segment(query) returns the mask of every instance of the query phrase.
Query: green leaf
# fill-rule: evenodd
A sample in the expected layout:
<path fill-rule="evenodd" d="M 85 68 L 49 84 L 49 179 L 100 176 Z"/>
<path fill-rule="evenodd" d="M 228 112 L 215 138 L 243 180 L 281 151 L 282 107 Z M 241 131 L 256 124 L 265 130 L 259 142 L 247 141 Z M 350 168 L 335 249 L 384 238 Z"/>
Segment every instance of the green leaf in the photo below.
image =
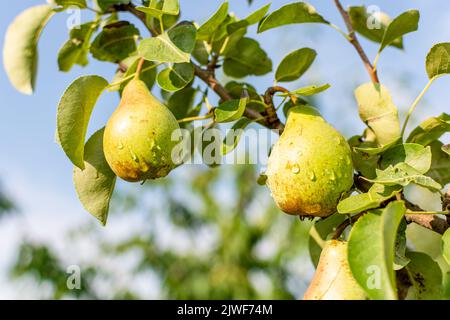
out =
<path fill-rule="evenodd" d="M 427 175 L 429 176 L 439 183 L 443 185 L 450 183 L 450 155 L 442 151 L 443 144 L 439 141 L 435 141 L 430 144 L 432 155 L 432 159 L 431 168 Z"/>
<path fill-rule="evenodd" d="M 97 6 L 99 10 L 100 10 L 103 12 L 107 12 L 110 7 L 114 5 L 123 4 L 130 4 L 131 2 L 131 0 L 94 0 L 94 4 L 95 2 Z"/>
<path fill-rule="evenodd" d="M 375 178 L 376 174 L 375 170 L 378 166 L 379 155 L 372 155 L 356 150 L 357 149 L 373 148 L 374 142 L 368 141 L 362 141 L 360 136 L 354 136 L 347 140 L 352 150 L 352 157 L 354 169 L 365 177 L 370 178 Z"/>
<path fill-rule="evenodd" d="M 362 145 L 359 147 L 354 147 L 354 150 L 360 153 L 361 153 L 373 156 L 374 155 L 378 155 L 385 152 L 399 143 L 400 143 L 401 139 L 400 139 L 393 141 L 383 146 L 379 147 L 372 147 L 368 145 Z"/>
<path fill-rule="evenodd" d="M 200 130 L 200 134 L 194 133 L 193 139 L 198 137 L 197 143 L 192 144 L 195 146 L 202 157 L 203 163 L 207 165 L 212 168 L 219 166 L 222 162 L 222 152 L 221 154 L 223 138 L 220 132 L 217 128 L 211 127 L 203 129 L 203 127 L 197 127 L 193 130 Z"/>
<path fill-rule="evenodd" d="M 321 15 L 317 13 L 316 9 L 311 5 L 307 3 L 301 2 L 294 3 L 288 4 L 275 11 L 270 14 L 263 20 L 261 22 L 258 29 L 258 34 L 267 30 L 285 25 L 299 23 L 321 23 L 330 24 Z"/>
<path fill-rule="evenodd" d="M 83 9 L 87 8 L 87 5 L 86 0 L 53 0 L 54 4 L 63 8 L 64 9 L 73 6 L 75 6 L 81 9 Z"/>
<path fill-rule="evenodd" d="M 212 36 L 221 25 L 227 17 L 228 13 L 228 9 L 229 5 L 227 1 L 222 4 L 219 8 L 205 23 L 201 25 L 197 31 L 197 39 L 199 40 L 210 41 Z"/>
<path fill-rule="evenodd" d="M 84 169 L 84 150 L 85 138 L 90 117 L 93 109 L 99 97 L 109 83 L 102 77 L 93 75 L 94 76 L 84 76 L 77 79 L 66 89 L 58 105 L 57 118 L 57 136 L 61 146 L 66 154 L 73 164 L 81 169 Z"/>
<path fill-rule="evenodd" d="M 246 28 L 239 29 L 230 35 L 227 34 L 226 26 L 236 20 L 234 17 L 228 17 L 223 24 L 216 32 L 213 36 L 212 44 L 211 48 L 213 52 L 220 56 L 227 56 L 230 51 L 234 49 L 240 40 L 245 36 L 247 32 Z"/>
<path fill-rule="evenodd" d="M 419 251 L 425 253 L 429 255 L 434 259 L 439 259 L 442 253 L 442 235 L 424 227 L 414 223 L 409 224 L 406 232 L 408 240 L 414 248 L 415 251 Z"/>
<path fill-rule="evenodd" d="M 230 24 L 227 26 L 227 30 L 228 34 L 231 34 L 238 30 L 242 28 L 246 28 L 254 24 L 258 23 L 264 18 L 268 11 L 271 5 L 271 3 L 270 3 L 266 5 L 257 10 L 248 16 L 244 19 Z"/>
<path fill-rule="evenodd" d="M 170 96 L 167 102 L 167 106 L 171 111 L 174 115 L 177 120 L 181 119 L 187 116 L 192 108 L 194 101 L 195 96 L 197 92 L 194 88 L 190 87 L 185 87 L 185 88 L 174 93 Z"/>
<path fill-rule="evenodd" d="M 179 5 L 177 0 L 173 1 L 155 0 L 147 1 L 142 4 L 148 3 L 148 7 L 136 7 L 145 11 L 147 10 L 145 17 L 146 23 L 148 25 L 153 29 L 155 34 L 161 34 L 165 30 L 167 30 L 175 25 L 178 21 L 180 17 L 180 12 Z M 162 25 L 163 29 L 160 29 Z"/>
<path fill-rule="evenodd" d="M 158 85 L 163 89 L 170 92 L 177 91 L 185 87 L 193 80 L 194 76 L 194 66 L 190 63 L 183 63 L 179 64 L 176 64 L 163 70 L 158 74 L 157 79 Z"/>
<path fill-rule="evenodd" d="M 426 58 L 426 69 L 429 79 L 433 79 L 442 75 L 450 73 L 450 43 L 440 43 L 433 46 L 429 52 Z"/>
<path fill-rule="evenodd" d="M 6 31 L 3 50 L 3 61 L 5 70 L 12 85 L 20 92 L 26 94 L 33 94 L 37 70 L 38 57 L 37 46 L 40 35 L 45 26 L 54 13 L 51 5 L 39 5 L 27 9 L 18 15 L 10 25 Z"/>
<path fill-rule="evenodd" d="M 253 121 L 245 117 L 243 117 L 237 121 L 227 133 L 226 137 L 224 139 L 222 147 L 222 154 L 225 155 L 229 153 L 234 150 L 237 146 L 239 142 L 241 136 L 244 132 L 244 129 Z"/>
<path fill-rule="evenodd" d="M 421 209 L 425 211 L 442 211 L 442 204 L 441 193 L 436 191 L 432 191 L 427 188 L 415 184 L 411 184 L 404 188 L 403 193 L 404 198 L 412 204 Z"/>
<path fill-rule="evenodd" d="M 394 270 L 399 270 L 405 267 L 410 261 L 410 259 L 406 257 L 407 241 L 406 232 L 407 228 L 407 224 L 405 220 L 402 220 L 398 228 L 395 245 L 394 268 Z"/>
<path fill-rule="evenodd" d="M 367 8 L 364 6 L 353 6 L 348 9 L 351 22 L 354 30 L 366 38 L 377 43 L 381 43 L 382 41 L 388 25 L 390 24 L 392 20 L 389 16 L 382 12 L 377 12 L 376 16 L 372 14 L 367 12 Z M 401 36 L 388 45 L 403 49 L 403 41 Z"/>
<path fill-rule="evenodd" d="M 248 101 L 247 106 L 248 109 L 251 109 L 260 112 L 264 112 L 267 106 L 266 105 L 261 99 L 257 100 L 252 100 Z"/>
<path fill-rule="evenodd" d="M 144 57 L 146 60 L 153 61 L 175 63 L 179 63 L 190 62 L 190 55 L 195 47 L 196 29 L 191 23 L 183 23 L 172 28 L 163 34 L 155 38 L 149 38 L 141 41 L 138 49 L 140 56 Z"/>
<path fill-rule="evenodd" d="M 244 93 L 249 95 L 248 96 L 252 99 L 256 100 L 260 99 L 260 97 L 255 87 L 248 83 L 243 82 L 229 81 L 225 86 L 225 87 L 232 98 L 236 99 L 240 99 L 244 94 Z"/>
<path fill-rule="evenodd" d="M 242 98 L 238 100 L 237 99 L 224 102 L 214 109 L 215 121 L 219 123 L 231 122 L 237 120 L 243 116 L 248 100 L 248 98 Z"/>
<path fill-rule="evenodd" d="M 427 145 L 438 139 L 447 132 L 450 132 L 450 115 L 444 113 L 439 116 L 430 118 L 421 123 L 419 126 L 412 131 L 407 140 L 407 142 L 418 143 L 418 144 Z"/>
<path fill-rule="evenodd" d="M 380 146 L 384 146 L 396 141 L 400 138 L 401 134 L 397 108 L 394 104 L 387 88 L 379 84 L 367 83 L 362 85 L 355 90 L 355 96 L 358 104 L 360 117 L 374 133 Z"/>
<path fill-rule="evenodd" d="M 320 255 L 325 244 L 331 234 L 335 231 L 336 227 L 340 225 L 347 217 L 343 215 L 335 214 L 323 219 L 317 221 L 311 228 L 309 232 L 310 237 L 308 242 L 309 250 L 310 257 L 315 267 L 317 267 L 319 261 Z"/>
<path fill-rule="evenodd" d="M 97 30 L 98 24 L 97 22 L 90 22 L 74 27 L 70 32 L 70 39 L 63 45 L 58 54 L 58 62 L 59 70 L 62 71 L 67 72 L 76 64 L 83 66 L 88 65 L 88 56 L 87 58 L 89 52 L 90 40 L 94 32 Z"/>
<path fill-rule="evenodd" d="M 223 63 L 223 67 L 225 74 L 236 78 L 240 78 L 251 75 L 256 75 L 258 76 L 266 74 L 272 71 L 272 62 L 265 51 L 260 46 L 258 42 L 249 38 L 243 38 L 238 41 L 235 47 L 228 52 Z"/>
<path fill-rule="evenodd" d="M 305 96 L 303 97 L 314 95 L 322 92 L 326 90 L 332 86 L 328 84 L 323 84 L 325 85 L 316 86 L 318 85 L 312 85 L 305 87 L 300 88 L 289 92 L 290 93 L 282 93 L 276 95 L 279 96 L 285 97 L 290 95 Z"/>
<path fill-rule="evenodd" d="M 102 31 L 98 34 L 92 43 L 89 51 L 92 53 L 93 57 L 101 61 L 107 61 L 116 63 L 126 58 L 137 50 L 136 41 L 140 34 L 138 29 L 133 25 L 125 21 L 118 21 L 104 26 Z"/>
<path fill-rule="evenodd" d="M 307 71 L 314 61 L 317 55 L 316 51 L 312 49 L 308 48 L 302 48 L 288 54 L 281 62 L 278 67 L 276 71 L 275 77 L 276 81 L 283 82 L 287 82 L 294 81 L 298 79 Z"/>
<path fill-rule="evenodd" d="M 397 295 L 394 268 L 394 250 L 398 227 L 406 211 L 405 204 L 401 201 L 395 201 L 388 204 L 386 208 L 382 210 L 373 210 L 361 217 L 354 225 L 349 236 L 348 247 L 348 259 L 351 271 L 356 280 L 372 300 L 393 300 L 397 299 Z"/>
<path fill-rule="evenodd" d="M 369 191 L 369 192 L 352 196 L 349 197 L 339 202 L 337 209 L 340 214 L 353 214 L 362 212 L 370 209 L 374 209 L 380 207 L 381 203 L 393 197 L 397 194 L 402 191 L 402 186 L 386 186 L 379 184 L 373 184 Z"/>
<path fill-rule="evenodd" d="M 415 10 L 410 10 L 403 13 L 394 19 L 388 26 L 384 34 L 379 51 L 380 52 L 399 38 L 409 33 L 417 30 L 419 21 L 420 15 L 419 11 Z"/>
<path fill-rule="evenodd" d="M 404 187 L 412 183 L 428 188 L 435 191 L 438 191 L 442 189 L 442 186 L 431 178 L 423 175 L 418 171 L 412 167 L 405 163 L 400 163 L 393 167 L 391 166 L 386 169 L 382 171 L 377 169 L 377 178 L 373 179 L 365 179 L 368 181 L 385 185 L 390 186 L 400 185 Z"/>
<path fill-rule="evenodd" d="M 410 260 L 409 264 L 406 266 L 406 270 L 409 276 L 409 279 L 412 285 L 407 295 L 407 299 L 416 300 L 441 300 L 443 292 L 442 283 L 442 271 L 438 264 L 428 255 L 420 252 L 408 252 L 407 256 Z"/>
<path fill-rule="evenodd" d="M 233 99 L 239 99 L 248 95 L 249 99 L 247 102 L 246 108 L 255 110 L 259 112 L 263 112 L 266 108 L 265 104 L 262 97 L 258 94 L 256 89 L 250 84 L 243 82 L 229 81 L 225 86 L 228 92 Z"/>
<path fill-rule="evenodd" d="M 136 7 L 136 9 L 149 15 L 156 18 L 160 19 L 164 15 L 172 15 L 177 16 L 180 12 L 179 0 L 164 0 L 163 5 L 161 9 L 158 9 L 154 6 L 152 6 L 152 1 L 148 7 Z"/>
<path fill-rule="evenodd" d="M 414 144 L 408 143 L 406 144 L 401 144 L 394 147 L 385 152 L 382 156 L 381 163 L 381 168 L 386 168 L 392 165 L 393 166 L 403 162 L 416 169 L 419 173 L 424 174 L 429 171 L 431 166 L 432 156 L 430 147 L 425 147 L 419 144 Z"/>
<path fill-rule="evenodd" d="M 95 217 L 105 226 L 108 216 L 109 206 L 116 180 L 116 176 L 107 164 L 103 150 L 103 138 L 104 128 L 92 135 L 85 145 L 85 149 L 83 170 L 76 167 L 74 168 L 73 179 L 78 196 L 85 209 Z"/>
<path fill-rule="evenodd" d="M 447 230 L 442 237 L 442 248 L 443 256 L 447 263 L 450 264 L 450 229 L 447 229 Z"/>
<path fill-rule="evenodd" d="M 205 66 L 209 63 L 209 59 L 210 51 L 206 45 L 207 44 L 203 41 L 196 41 L 194 49 L 192 52 L 192 57 L 196 60 L 202 65 L 206 65 Z"/>

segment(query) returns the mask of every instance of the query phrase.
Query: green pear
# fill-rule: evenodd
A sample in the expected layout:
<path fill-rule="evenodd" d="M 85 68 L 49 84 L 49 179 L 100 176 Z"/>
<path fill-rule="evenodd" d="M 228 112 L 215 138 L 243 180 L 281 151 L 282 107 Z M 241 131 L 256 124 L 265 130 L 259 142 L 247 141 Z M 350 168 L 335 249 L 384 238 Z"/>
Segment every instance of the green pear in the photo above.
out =
<path fill-rule="evenodd" d="M 325 217 L 336 212 L 336 206 L 341 197 L 349 191 L 353 184 L 353 170 L 351 150 L 344 137 L 321 117 L 317 110 L 309 106 L 297 106 L 290 109 L 285 129 L 271 151 L 266 172 L 267 178 L 267 184 L 275 201 L 280 209 L 285 212 L 293 215 Z"/>
<path fill-rule="evenodd" d="M 303 298 L 305 300 L 366 300 L 367 296 L 364 291 L 355 280 L 350 270 L 347 258 L 347 243 L 342 241 L 334 240 L 326 242 L 325 246 L 322 251 L 317 269 L 312 281 Z"/>
<path fill-rule="evenodd" d="M 177 142 L 172 140 L 172 133 L 180 127 L 171 111 L 153 96 L 143 81 L 135 79 L 126 86 L 123 92 L 121 102 L 107 123 L 104 134 L 104 151 L 106 160 L 116 175 L 125 180 L 131 182 L 142 181 L 164 177 L 176 166 L 172 158 L 172 151 Z"/>

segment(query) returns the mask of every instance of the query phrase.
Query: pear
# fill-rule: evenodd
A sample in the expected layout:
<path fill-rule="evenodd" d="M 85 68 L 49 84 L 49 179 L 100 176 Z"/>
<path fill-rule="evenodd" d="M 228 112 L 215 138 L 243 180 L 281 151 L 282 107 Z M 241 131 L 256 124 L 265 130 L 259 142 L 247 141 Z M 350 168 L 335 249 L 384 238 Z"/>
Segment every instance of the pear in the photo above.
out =
<path fill-rule="evenodd" d="M 322 251 L 317 269 L 312 281 L 303 298 L 305 300 L 366 300 L 367 296 L 364 291 L 355 280 L 350 270 L 347 258 L 347 243 L 342 241 L 335 240 L 327 241 Z"/>
<path fill-rule="evenodd" d="M 281 210 L 292 215 L 325 217 L 336 212 L 336 206 L 341 197 L 349 191 L 353 184 L 353 170 L 351 150 L 345 138 L 335 129 L 323 119 L 318 111 L 309 106 L 296 106 L 290 109 L 285 129 L 273 148 L 269 157 L 266 173 L 267 177 L 267 184 L 276 203 Z"/>
<path fill-rule="evenodd" d="M 176 166 L 172 158 L 172 150 L 178 141 L 172 141 L 172 133 L 180 127 L 171 111 L 153 96 L 143 81 L 135 79 L 128 83 L 123 92 L 121 102 L 107 123 L 104 134 L 104 154 L 109 165 L 116 175 L 125 180 L 131 182 L 142 181 L 164 177 Z"/>

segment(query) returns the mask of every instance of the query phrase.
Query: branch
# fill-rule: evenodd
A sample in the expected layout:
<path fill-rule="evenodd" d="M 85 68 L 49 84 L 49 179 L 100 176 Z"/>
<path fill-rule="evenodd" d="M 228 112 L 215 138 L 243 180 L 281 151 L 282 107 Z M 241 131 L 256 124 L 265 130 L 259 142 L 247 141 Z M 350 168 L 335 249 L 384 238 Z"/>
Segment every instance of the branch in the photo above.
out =
<path fill-rule="evenodd" d="M 377 70 L 373 66 L 362 47 L 358 39 L 354 30 L 349 16 L 347 12 L 343 7 L 339 0 L 334 0 L 336 6 L 345 22 L 347 28 L 350 34 L 348 34 L 350 43 L 352 44 L 361 58 L 370 76 L 373 83 L 379 83 L 379 79 L 377 74 Z"/>
<path fill-rule="evenodd" d="M 116 11 L 123 11 L 131 13 L 133 15 L 141 21 L 149 31 L 150 32 L 152 36 L 156 36 L 158 33 L 154 28 L 150 27 L 147 23 L 146 17 L 145 13 L 138 10 L 137 10 L 135 5 L 131 3 L 127 4 L 118 4 L 113 6 L 113 10 Z"/>
<path fill-rule="evenodd" d="M 445 220 L 441 218 L 437 215 L 429 215 L 413 214 L 410 214 L 406 215 L 406 221 L 409 223 L 413 222 L 426 228 L 436 232 L 440 234 L 444 234 L 445 232 L 449 227 L 449 225 L 446 220 Z"/>
<path fill-rule="evenodd" d="M 232 100 L 232 98 L 228 92 L 215 78 L 211 73 L 205 70 L 204 70 L 199 66 L 195 64 L 192 65 L 194 65 L 195 75 L 201 79 L 204 82 L 224 101 Z"/>
<path fill-rule="evenodd" d="M 233 100 L 228 92 L 217 80 L 214 76 L 214 72 L 211 72 L 211 67 L 215 67 L 216 60 L 213 60 L 214 65 L 210 66 L 210 70 L 204 70 L 199 66 L 193 63 L 195 70 L 195 75 L 208 85 L 223 101 Z M 131 4 L 125 4 L 115 5 L 113 10 L 120 11 L 125 11 L 129 12 L 143 22 L 143 23 L 153 36 L 157 35 L 157 32 L 147 24 L 145 16 L 146 14 L 136 9 L 135 5 Z M 246 108 L 246 109 L 243 115 L 252 120 L 256 120 L 256 122 L 268 128 L 273 129 L 279 129 L 270 125 L 269 125 L 262 115 L 258 112 L 252 109 Z"/>
<path fill-rule="evenodd" d="M 347 219 L 338 226 L 335 231 L 332 237 L 333 240 L 335 240 L 339 238 L 346 229 L 349 226 L 354 224 L 359 218 L 363 216 L 366 212 L 362 212 L 348 219 Z"/>
<path fill-rule="evenodd" d="M 404 216 L 408 224 L 409 223 L 415 223 L 440 234 L 444 234 L 447 229 L 449 228 L 449 224 L 445 218 L 445 220 L 436 215 L 412 214 L 408 214 Z M 405 202 L 408 209 L 418 211 L 423 211 L 421 208 L 415 205 L 404 199 Z"/>
<path fill-rule="evenodd" d="M 284 129 L 284 125 L 283 124 L 278 117 L 275 106 L 274 107 L 273 98 L 274 94 L 278 92 L 289 93 L 289 90 L 280 86 L 275 86 L 267 89 L 264 96 L 264 101 L 267 106 L 265 113 L 268 117 L 267 118 L 267 122 L 270 127 L 279 130 L 280 134 L 282 133 Z"/>
<path fill-rule="evenodd" d="M 199 66 L 194 64 L 195 75 L 208 85 L 223 101 L 227 101 L 233 99 L 228 92 L 217 80 L 210 72 L 204 70 Z M 260 113 L 252 109 L 246 108 L 244 115 L 248 118 L 254 120 L 258 119 L 262 119 L 264 117 Z M 269 128 L 273 128 L 268 125 L 267 121 L 259 120 L 257 122 Z"/>

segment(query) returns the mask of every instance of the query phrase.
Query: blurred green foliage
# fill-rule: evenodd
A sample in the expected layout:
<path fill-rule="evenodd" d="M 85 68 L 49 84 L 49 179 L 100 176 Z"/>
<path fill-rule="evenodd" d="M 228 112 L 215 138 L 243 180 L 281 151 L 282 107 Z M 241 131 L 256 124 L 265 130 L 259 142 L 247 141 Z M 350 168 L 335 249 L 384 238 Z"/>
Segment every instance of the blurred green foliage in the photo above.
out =
<path fill-rule="evenodd" d="M 0 217 L 5 214 L 14 211 L 15 208 L 13 203 L 9 198 L 4 192 L 2 189 L 1 184 L 0 186 Z"/>
<path fill-rule="evenodd" d="M 178 299 L 287 299 L 298 298 L 299 286 L 308 282 L 295 266 L 299 263 L 310 264 L 306 250 L 307 236 L 310 224 L 300 222 L 298 218 L 283 214 L 272 204 L 265 188 L 256 185 L 257 173 L 254 166 L 225 166 L 212 170 L 197 166 L 190 166 L 176 172 L 167 179 L 147 183 L 140 191 L 118 191 L 112 207 L 117 209 L 110 218 L 110 223 L 127 215 L 138 215 L 144 222 L 141 229 L 118 241 L 107 240 L 99 235 L 103 230 L 94 223 L 88 227 L 82 226 L 67 236 L 70 241 L 76 241 L 77 237 L 87 239 L 97 239 L 90 244 L 95 245 L 101 254 L 119 257 L 119 263 L 116 267 L 120 268 L 120 257 L 131 253 L 140 258 L 132 276 L 156 274 L 160 282 L 159 298 Z M 81 290 L 68 290 L 66 286 L 67 273 L 64 259 L 52 247 L 24 242 L 12 270 L 14 276 L 22 279 L 31 277 L 35 282 L 51 284 L 52 294 L 49 298 L 145 298 L 131 288 L 116 288 L 108 297 L 98 292 L 95 283 L 113 281 L 110 274 L 96 265 L 95 260 L 80 263 L 82 274 Z M 159 240 L 169 234 L 170 243 Z"/>

